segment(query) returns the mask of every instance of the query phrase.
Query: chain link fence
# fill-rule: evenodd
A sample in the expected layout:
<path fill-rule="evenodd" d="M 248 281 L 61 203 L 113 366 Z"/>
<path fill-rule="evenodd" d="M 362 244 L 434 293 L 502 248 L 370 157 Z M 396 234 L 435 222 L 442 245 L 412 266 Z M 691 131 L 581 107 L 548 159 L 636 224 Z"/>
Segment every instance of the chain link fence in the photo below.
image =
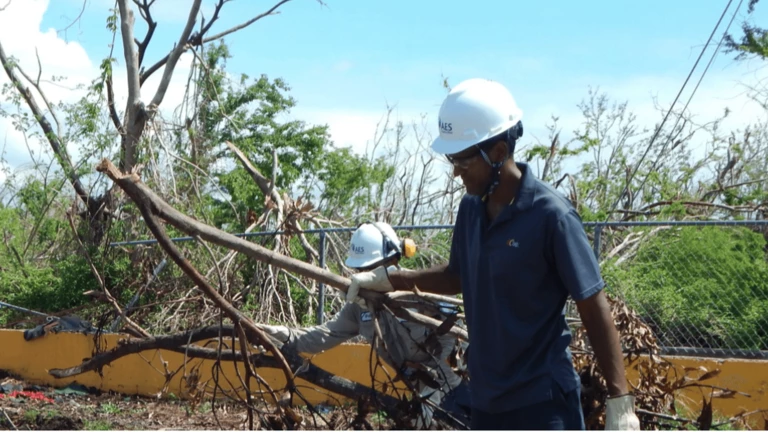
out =
<path fill-rule="evenodd" d="M 649 324 L 666 353 L 712 356 L 768 357 L 768 264 L 767 258 L 768 221 L 698 221 L 694 222 L 663 222 L 587 224 L 608 288 L 608 292 L 621 298 Z"/>
<path fill-rule="evenodd" d="M 663 352 L 669 354 L 725 357 L 768 358 L 768 221 L 688 221 L 684 222 L 625 222 L 585 223 L 585 228 L 600 262 L 608 293 L 625 301 L 654 331 Z M 424 267 L 445 262 L 449 256 L 452 225 L 394 226 L 400 237 L 412 237 L 419 247 L 416 258 L 402 262 L 406 267 Z M 355 227 L 304 231 L 307 242 L 318 254 L 317 264 L 336 272 L 340 271 L 351 233 Z M 331 308 L 329 302 L 340 303 L 338 294 L 320 284 L 316 288 L 315 321 L 320 324 L 326 319 Z M 303 245 L 293 235 L 290 247 L 295 256 L 302 256 Z M 275 236 L 275 232 L 237 234 L 260 242 L 256 237 Z M 566 313 L 572 318 L 579 318 L 576 309 L 570 301 Z M 116 243 L 112 245 L 149 244 L 154 240 Z M 188 241 L 193 239 L 186 237 L 173 240 Z"/>

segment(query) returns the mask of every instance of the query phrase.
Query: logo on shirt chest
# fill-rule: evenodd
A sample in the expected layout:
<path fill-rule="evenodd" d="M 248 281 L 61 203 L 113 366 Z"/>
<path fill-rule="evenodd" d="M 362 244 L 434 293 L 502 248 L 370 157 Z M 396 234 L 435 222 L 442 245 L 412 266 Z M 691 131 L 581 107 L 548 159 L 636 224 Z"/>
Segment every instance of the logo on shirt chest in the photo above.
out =
<path fill-rule="evenodd" d="M 372 320 L 371 313 L 370 311 L 365 311 L 360 314 L 360 318 L 361 322 L 368 322 Z"/>
<path fill-rule="evenodd" d="M 507 246 L 517 248 L 519 247 L 519 243 L 513 238 L 510 239 L 506 241 Z"/>

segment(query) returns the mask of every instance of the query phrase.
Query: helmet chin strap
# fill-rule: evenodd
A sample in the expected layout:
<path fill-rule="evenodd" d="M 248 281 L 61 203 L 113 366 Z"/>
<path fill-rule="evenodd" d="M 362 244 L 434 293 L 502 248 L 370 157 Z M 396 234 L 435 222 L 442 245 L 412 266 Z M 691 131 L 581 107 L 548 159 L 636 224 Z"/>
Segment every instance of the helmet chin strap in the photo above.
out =
<path fill-rule="evenodd" d="M 522 136 L 522 125 L 520 121 L 517 124 L 506 131 L 506 140 L 508 147 L 508 151 L 505 157 L 500 162 L 491 162 L 489 158 L 483 152 L 483 156 L 487 163 L 491 166 L 492 170 L 489 184 L 487 188 L 484 196 L 489 197 L 496 189 L 500 182 L 501 170 L 503 166 L 514 152 L 517 139 Z"/>
<path fill-rule="evenodd" d="M 501 169 L 504 164 L 509 158 L 509 154 L 507 154 L 501 162 L 490 163 L 492 169 L 490 183 L 486 189 L 485 196 L 490 196 L 494 192 L 500 181 Z"/>

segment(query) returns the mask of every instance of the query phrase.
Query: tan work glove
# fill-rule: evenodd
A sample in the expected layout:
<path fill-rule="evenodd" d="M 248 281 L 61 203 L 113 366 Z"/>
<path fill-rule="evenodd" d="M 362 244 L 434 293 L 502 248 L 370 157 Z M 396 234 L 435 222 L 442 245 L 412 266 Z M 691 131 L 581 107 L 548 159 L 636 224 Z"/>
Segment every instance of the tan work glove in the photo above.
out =
<path fill-rule="evenodd" d="M 640 423 L 638 418 L 635 413 L 635 396 L 629 394 L 615 397 L 609 397 L 606 401 L 606 419 L 605 430 L 640 430 Z"/>
<path fill-rule="evenodd" d="M 398 270 L 393 266 L 388 267 L 390 268 L 379 267 L 371 271 L 358 273 L 354 275 L 350 278 L 352 282 L 348 288 L 346 298 L 347 302 L 352 303 L 358 299 L 359 290 L 362 288 L 380 292 L 388 292 L 394 290 L 387 275 L 387 271 L 393 271 Z"/>

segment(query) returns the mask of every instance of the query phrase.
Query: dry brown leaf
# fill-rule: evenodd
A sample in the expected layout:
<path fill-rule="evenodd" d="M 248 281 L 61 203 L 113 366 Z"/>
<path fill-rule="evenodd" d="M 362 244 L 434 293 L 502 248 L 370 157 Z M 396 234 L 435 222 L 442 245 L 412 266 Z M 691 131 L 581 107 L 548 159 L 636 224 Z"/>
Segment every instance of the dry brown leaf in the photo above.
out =
<path fill-rule="evenodd" d="M 721 371 L 720 369 L 716 369 L 714 370 L 706 373 L 700 377 L 699 376 L 698 381 L 704 381 L 711 378 L 718 376 Z"/>

